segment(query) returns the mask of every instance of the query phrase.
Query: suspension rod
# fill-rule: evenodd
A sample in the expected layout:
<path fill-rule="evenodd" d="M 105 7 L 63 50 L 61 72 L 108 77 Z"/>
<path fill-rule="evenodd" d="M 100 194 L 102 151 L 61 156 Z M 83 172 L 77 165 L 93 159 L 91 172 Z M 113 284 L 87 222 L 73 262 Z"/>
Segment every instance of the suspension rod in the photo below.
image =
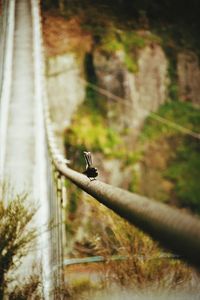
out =
<path fill-rule="evenodd" d="M 200 220 L 196 217 L 164 204 L 147 198 L 110 185 L 97 180 L 92 181 L 84 175 L 73 170 L 61 162 L 54 161 L 55 167 L 67 178 L 80 188 L 92 196 L 97 200 L 134 225 L 149 235 L 154 239 L 158 241 L 161 245 L 179 255 L 185 260 L 200 270 Z"/>

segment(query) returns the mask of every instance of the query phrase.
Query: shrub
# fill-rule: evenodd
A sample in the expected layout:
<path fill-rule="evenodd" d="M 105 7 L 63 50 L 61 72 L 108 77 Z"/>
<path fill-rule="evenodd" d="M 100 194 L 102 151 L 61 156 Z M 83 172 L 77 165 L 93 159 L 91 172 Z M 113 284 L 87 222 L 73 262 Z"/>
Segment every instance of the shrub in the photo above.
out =
<path fill-rule="evenodd" d="M 30 226 L 30 224 L 37 210 L 33 208 L 31 210 L 26 207 L 26 201 L 27 195 L 25 194 L 14 196 L 14 197 L 8 200 L 6 205 L 2 195 L 1 197 L 0 206 L 0 299 L 2 299 L 7 289 L 8 283 L 14 279 L 9 275 L 11 271 L 15 271 L 21 262 L 23 257 L 28 253 L 31 243 L 36 237 L 36 229 Z"/>
<path fill-rule="evenodd" d="M 18 300 L 37 299 L 39 300 L 43 299 L 41 295 L 41 285 L 40 276 L 36 273 L 31 275 L 26 279 L 25 279 L 23 284 L 20 285 L 15 287 L 9 294 L 9 300 Z"/>

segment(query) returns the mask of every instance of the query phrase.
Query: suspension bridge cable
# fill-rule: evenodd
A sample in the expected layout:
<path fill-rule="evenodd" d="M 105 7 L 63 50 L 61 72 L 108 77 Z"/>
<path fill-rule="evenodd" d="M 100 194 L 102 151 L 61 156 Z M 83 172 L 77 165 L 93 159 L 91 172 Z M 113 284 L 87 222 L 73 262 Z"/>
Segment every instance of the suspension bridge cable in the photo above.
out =
<path fill-rule="evenodd" d="M 84 175 L 75 171 L 68 167 L 63 163 L 56 160 L 54 163 L 56 168 L 60 173 L 71 181 L 77 186 L 92 196 L 97 200 L 134 225 L 142 230 L 156 240 L 162 245 L 168 249 L 179 255 L 188 262 L 200 269 L 200 220 L 196 217 L 171 207 L 167 205 L 127 191 L 110 185 L 100 181 L 96 180 L 91 181 Z"/>
<path fill-rule="evenodd" d="M 168 249 L 179 255 L 188 262 L 200 269 L 200 219 L 180 211 L 167 205 L 127 191 L 113 186 L 97 180 L 92 181 L 84 175 L 75 171 L 67 166 L 69 162 L 59 151 L 57 147 L 49 112 L 49 106 L 46 94 L 44 97 L 45 114 L 47 138 L 49 147 L 49 151 L 51 158 L 51 162 L 58 173 L 65 178 L 68 179 L 78 187 L 92 196 L 98 201 L 103 204 L 128 221 L 148 234 L 162 245 Z M 163 123 L 165 122 L 176 129 L 195 138 L 200 139 L 200 135 L 171 121 L 165 119 L 154 113 L 153 114 L 157 119 L 157 120 Z M 129 100 L 117 96 L 102 88 L 98 87 L 84 79 L 80 78 L 83 82 L 102 94 L 116 101 L 125 101 Z M 144 111 L 150 113 L 150 112 L 146 110 Z"/>
<path fill-rule="evenodd" d="M 195 132 L 173 121 L 167 119 L 154 112 L 150 111 L 147 110 L 143 108 L 139 108 L 139 110 L 145 112 L 146 114 L 150 114 L 149 117 L 150 117 L 161 123 L 162 123 L 171 127 L 178 131 L 179 131 L 187 135 L 189 135 L 196 139 L 200 140 L 200 133 Z M 80 80 L 96 91 L 100 93 L 105 96 L 109 97 L 113 100 L 117 102 L 123 102 L 123 105 L 132 109 L 133 107 L 127 103 L 124 103 L 126 101 L 128 101 L 128 99 L 118 96 L 105 89 L 85 80 L 86 79 L 80 78 Z"/>
<path fill-rule="evenodd" d="M 161 245 L 172 251 L 188 262 L 196 267 L 200 270 L 200 220 L 196 217 L 189 215 L 167 205 L 127 191 L 113 186 L 97 180 L 90 181 L 90 179 L 86 176 L 73 170 L 67 166 L 70 160 L 66 160 L 57 148 L 54 134 L 50 119 L 48 101 L 46 95 L 44 98 L 46 129 L 49 151 L 51 157 L 51 161 L 55 169 L 60 175 L 69 180 L 84 191 L 125 219 L 149 235 L 154 239 L 160 242 Z"/>

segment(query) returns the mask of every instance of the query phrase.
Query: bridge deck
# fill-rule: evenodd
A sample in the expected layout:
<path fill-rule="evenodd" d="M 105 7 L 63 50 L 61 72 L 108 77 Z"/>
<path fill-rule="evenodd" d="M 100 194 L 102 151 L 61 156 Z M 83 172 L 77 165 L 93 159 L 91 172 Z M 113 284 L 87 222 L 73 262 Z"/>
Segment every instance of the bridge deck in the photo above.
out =
<path fill-rule="evenodd" d="M 35 249 L 23 259 L 23 264 L 16 273 L 18 279 L 31 274 L 32 270 L 32 266 L 41 263 L 42 269 L 42 280 L 45 299 L 49 299 L 51 280 L 50 253 L 49 236 L 47 230 L 47 226 L 49 222 L 49 213 L 48 200 L 46 190 L 46 179 L 45 146 L 43 140 L 45 138 L 42 111 L 42 98 L 38 91 L 37 85 L 39 74 L 43 71 L 40 65 L 37 64 L 38 55 L 36 48 L 41 42 L 38 35 L 39 29 L 37 26 L 39 22 L 39 6 L 37 0 L 21 0 L 11 1 L 7 0 L 8 8 L 6 15 L 7 19 L 6 44 L 6 50 L 4 54 L 6 62 L 3 67 L 3 79 L 0 107 L 1 120 L 0 121 L 0 139 L 1 143 L 0 156 L 0 176 L 5 182 L 9 182 L 14 192 L 18 194 L 24 192 L 28 193 L 28 205 L 32 206 L 39 207 L 33 223 L 29 225 L 37 228 L 38 238 L 35 244 Z M 41 84 L 40 89 L 42 89 L 42 83 Z"/>
<path fill-rule="evenodd" d="M 32 191 L 35 161 L 35 115 L 34 88 L 32 38 L 31 10 L 29 1 L 23 0 L 16 1 L 14 42 L 13 57 L 13 63 L 11 93 L 8 118 L 8 128 L 6 140 L 5 168 L 5 176 L 14 187 L 17 192 L 26 191 Z"/>

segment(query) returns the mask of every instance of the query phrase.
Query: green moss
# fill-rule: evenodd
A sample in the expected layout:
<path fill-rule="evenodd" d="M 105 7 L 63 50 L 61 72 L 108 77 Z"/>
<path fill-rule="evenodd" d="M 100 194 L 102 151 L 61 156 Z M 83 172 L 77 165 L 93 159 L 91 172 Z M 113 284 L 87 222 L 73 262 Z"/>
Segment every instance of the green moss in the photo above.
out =
<path fill-rule="evenodd" d="M 125 55 L 124 62 L 128 70 L 129 71 L 133 73 L 139 72 L 138 71 L 138 64 L 136 60 L 132 57 L 126 53 Z"/>
<path fill-rule="evenodd" d="M 125 51 L 127 52 L 132 51 L 134 51 L 135 48 L 144 48 L 146 46 L 146 42 L 145 38 L 138 34 L 137 31 L 123 31 L 121 35 L 121 42 L 123 43 Z"/>
<path fill-rule="evenodd" d="M 144 48 L 151 39 L 155 41 L 155 36 L 150 34 L 148 37 L 144 37 L 140 35 L 137 31 L 126 31 L 118 30 L 118 31 L 111 29 L 102 37 L 101 42 L 101 49 L 109 53 L 114 53 L 118 51 L 123 51 L 125 55 L 124 58 L 124 63 L 127 68 L 130 72 L 136 73 L 138 70 L 137 57 L 137 53 L 138 49 Z"/>
<path fill-rule="evenodd" d="M 110 52 L 112 53 L 117 51 L 122 50 L 124 49 L 123 45 L 121 41 L 118 37 L 117 35 L 112 32 L 107 34 L 102 38 L 101 45 L 101 47 L 106 51 L 110 53 Z"/>

